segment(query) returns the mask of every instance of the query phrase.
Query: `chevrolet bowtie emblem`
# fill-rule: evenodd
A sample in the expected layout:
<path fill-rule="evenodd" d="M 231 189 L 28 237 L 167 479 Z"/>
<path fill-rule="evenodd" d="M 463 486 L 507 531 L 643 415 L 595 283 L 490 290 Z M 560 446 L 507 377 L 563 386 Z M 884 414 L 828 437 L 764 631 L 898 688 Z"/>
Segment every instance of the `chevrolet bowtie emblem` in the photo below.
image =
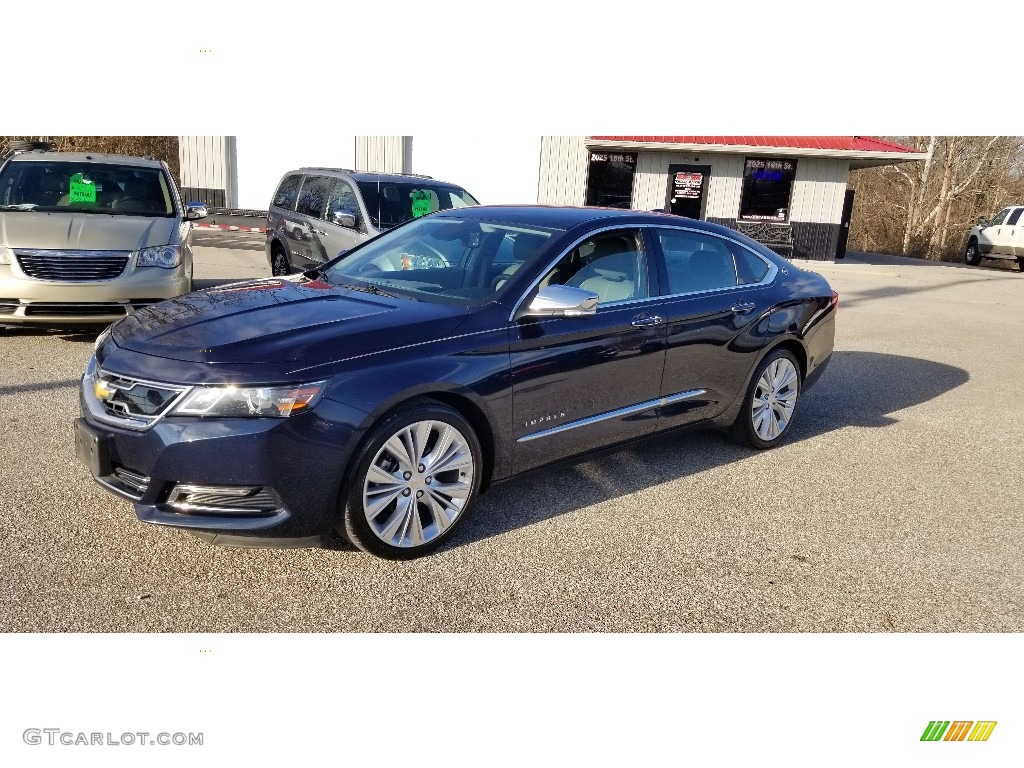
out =
<path fill-rule="evenodd" d="M 94 395 L 99 400 L 105 400 L 112 396 L 112 391 L 106 387 L 106 382 L 97 379 L 94 383 Z"/>

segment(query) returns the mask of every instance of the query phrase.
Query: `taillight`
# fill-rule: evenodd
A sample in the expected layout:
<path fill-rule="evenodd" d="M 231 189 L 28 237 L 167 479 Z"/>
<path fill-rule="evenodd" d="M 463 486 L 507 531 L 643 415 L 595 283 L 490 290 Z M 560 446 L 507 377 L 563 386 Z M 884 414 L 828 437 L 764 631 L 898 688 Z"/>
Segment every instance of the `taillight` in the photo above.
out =
<path fill-rule="evenodd" d="M 831 296 L 831 304 L 833 311 L 837 311 L 839 303 L 839 296 L 837 292 L 833 290 Z"/>

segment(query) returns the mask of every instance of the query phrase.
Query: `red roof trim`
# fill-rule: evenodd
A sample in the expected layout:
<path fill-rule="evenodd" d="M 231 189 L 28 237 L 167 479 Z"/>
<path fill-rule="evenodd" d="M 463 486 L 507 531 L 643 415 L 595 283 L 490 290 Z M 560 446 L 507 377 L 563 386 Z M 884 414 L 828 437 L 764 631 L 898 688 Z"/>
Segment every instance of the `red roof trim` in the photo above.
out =
<path fill-rule="evenodd" d="M 904 146 L 873 137 L 851 136 L 692 136 L 591 136 L 591 140 L 652 144 L 683 144 L 769 147 L 832 151 L 867 152 L 918 153 L 922 150 Z"/>

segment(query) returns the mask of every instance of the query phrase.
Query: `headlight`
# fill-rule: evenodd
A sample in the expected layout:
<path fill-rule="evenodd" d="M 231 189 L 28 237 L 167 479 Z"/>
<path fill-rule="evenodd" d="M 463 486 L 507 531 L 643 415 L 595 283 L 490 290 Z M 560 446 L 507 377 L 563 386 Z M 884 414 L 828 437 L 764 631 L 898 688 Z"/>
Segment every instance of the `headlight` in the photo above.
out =
<path fill-rule="evenodd" d="M 137 267 L 142 267 L 153 266 L 170 269 L 176 267 L 181 264 L 181 257 L 180 246 L 174 245 L 159 246 L 141 249 L 138 253 L 136 264 Z"/>
<path fill-rule="evenodd" d="M 5 246 L 0 245 L 0 265 L 9 265 L 11 262 L 11 253 L 10 249 Z"/>
<path fill-rule="evenodd" d="M 195 387 L 171 413 L 177 415 L 225 417 L 286 417 L 309 410 L 317 403 L 325 388 L 326 382 L 322 381 L 297 386 L 240 388 L 232 386 L 218 387 Z"/>

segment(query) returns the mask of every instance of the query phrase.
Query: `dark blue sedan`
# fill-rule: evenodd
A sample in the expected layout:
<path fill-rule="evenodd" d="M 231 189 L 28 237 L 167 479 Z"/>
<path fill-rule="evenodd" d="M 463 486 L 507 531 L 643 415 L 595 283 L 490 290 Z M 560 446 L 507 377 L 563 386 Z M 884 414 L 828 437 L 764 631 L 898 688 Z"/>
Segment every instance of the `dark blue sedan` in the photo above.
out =
<path fill-rule="evenodd" d="M 755 449 L 771 448 L 788 433 L 802 393 L 826 367 L 833 349 L 837 296 L 822 277 L 806 272 L 731 229 L 670 215 L 609 209 L 528 206 L 461 208 L 424 216 L 368 241 L 315 271 L 204 290 L 145 308 L 122 319 L 101 336 L 83 378 L 76 438 L 78 454 L 102 486 L 132 501 L 140 520 L 187 529 L 216 544 L 299 544 L 335 529 L 358 548 L 386 558 L 409 558 L 425 554 L 449 538 L 488 485 L 538 467 L 670 429 L 715 426 Z"/>

